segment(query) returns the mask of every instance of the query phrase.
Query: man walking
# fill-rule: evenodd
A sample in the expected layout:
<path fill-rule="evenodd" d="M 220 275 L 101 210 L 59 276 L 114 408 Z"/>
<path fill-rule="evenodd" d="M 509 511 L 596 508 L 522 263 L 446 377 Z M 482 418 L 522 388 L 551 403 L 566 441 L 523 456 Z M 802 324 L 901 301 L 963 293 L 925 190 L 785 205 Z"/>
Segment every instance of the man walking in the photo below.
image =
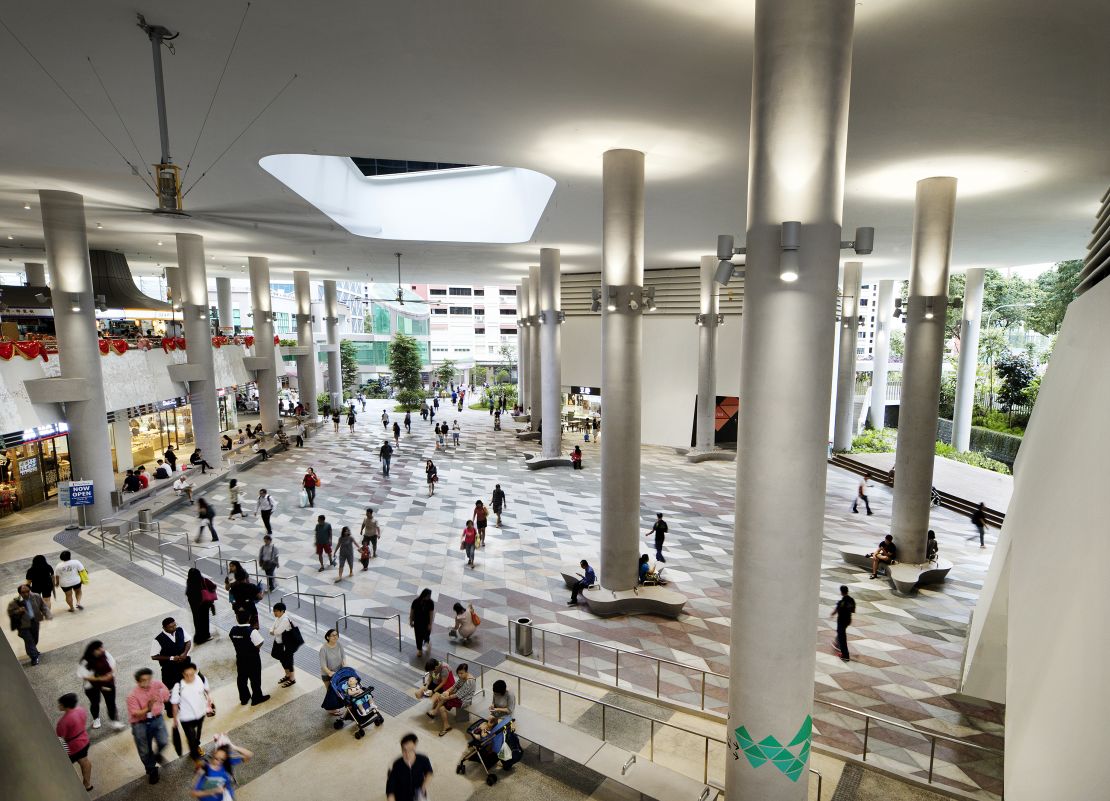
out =
<path fill-rule="evenodd" d="M 861 499 L 864 502 L 867 516 L 873 514 L 869 504 L 868 492 L 872 485 L 870 481 L 870 473 L 865 473 L 858 484 L 857 495 L 852 505 L 852 513 L 858 513 L 858 504 Z"/>
<path fill-rule="evenodd" d="M 272 514 L 276 507 L 276 503 L 273 498 L 266 489 L 260 489 L 256 506 L 256 516 L 260 516 L 264 525 L 267 534 L 273 535 L 272 529 L 270 521 Z"/>
<path fill-rule="evenodd" d="M 166 702 L 170 699 L 169 689 L 161 682 L 153 679 L 153 671 L 148 668 L 140 668 L 134 675 L 136 685 L 128 695 L 126 702 L 133 738 L 141 761 L 146 771 L 149 784 L 157 784 L 159 780 L 159 765 L 165 761 L 162 754 L 168 743 L 168 738 L 163 717 Z"/>
<path fill-rule="evenodd" d="M 230 629 L 228 635 L 234 647 L 236 656 L 236 675 L 240 704 L 255 706 L 269 700 L 270 696 L 263 694 L 261 686 L 261 670 L 260 649 L 265 641 L 259 631 L 251 625 L 251 614 L 247 611 L 239 611 L 236 616 L 237 624 Z"/>
<path fill-rule="evenodd" d="M 393 447 L 389 444 L 388 440 L 383 440 L 383 443 L 379 451 L 379 458 L 381 462 L 383 476 L 387 478 L 390 474 L 390 463 L 393 452 Z"/>
<path fill-rule="evenodd" d="M 387 801 L 425 801 L 428 796 L 428 787 L 433 774 L 431 762 L 425 755 L 417 753 L 416 749 L 418 741 L 416 734 L 408 733 L 401 740 L 401 757 L 394 762 L 387 775 L 386 795 Z"/>
<path fill-rule="evenodd" d="M 654 533 L 654 543 L 657 561 L 662 562 L 666 562 L 662 550 L 668 528 L 668 524 L 663 520 L 663 513 L 657 513 L 657 519 L 648 533 L 649 538 Z"/>
<path fill-rule="evenodd" d="M 16 598 L 9 603 L 7 610 L 11 626 L 23 641 L 27 655 L 30 659 L 32 666 L 38 665 L 41 655 L 37 648 L 41 621 L 50 619 L 53 615 L 45 604 L 41 595 L 31 592 L 31 586 L 25 583 L 18 586 Z"/>
<path fill-rule="evenodd" d="M 500 484 L 496 484 L 491 497 L 490 505 L 496 517 L 496 527 L 501 528 L 502 526 L 501 517 L 502 513 L 507 507 L 507 497 Z"/>
<path fill-rule="evenodd" d="M 840 596 L 831 615 L 836 617 L 836 637 L 834 648 L 842 661 L 849 662 L 850 658 L 846 633 L 848 627 L 851 623 L 853 614 L 856 606 L 853 598 L 849 594 L 848 586 L 840 585 Z"/>
<path fill-rule="evenodd" d="M 323 561 L 323 556 L 326 552 L 329 558 L 329 562 L 330 566 L 335 566 L 336 562 L 332 554 L 333 533 L 331 524 L 327 523 L 325 515 L 319 515 L 317 524 L 315 528 L 315 546 L 319 561 L 319 568 L 318 572 L 322 572 L 325 568 Z"/>
<path fill-rule="evenodd" d="M 181 680 L 183 668 L 189 661 L 188 654 L 192 645 L 189 633 L 177 625 L 173 617 L 167 617 L 162 622 L 162 632 L 153 639 L 151 651 L 151 658 L 160 664 L 162 683 L 171 690 Z"/>

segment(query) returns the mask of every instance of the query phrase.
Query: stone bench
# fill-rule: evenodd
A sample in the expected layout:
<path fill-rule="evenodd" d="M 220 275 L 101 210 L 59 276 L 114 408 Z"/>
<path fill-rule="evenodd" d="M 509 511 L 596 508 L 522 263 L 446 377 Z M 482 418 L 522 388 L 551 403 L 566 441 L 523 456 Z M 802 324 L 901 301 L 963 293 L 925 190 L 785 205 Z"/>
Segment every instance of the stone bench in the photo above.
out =
<path fill-rule="evenodd" d="M 582 572 L 580 565 L 575 564 L 573 565 L 565 565 L 561 568 L 560 572 L 564 580 L 567 589 L 573 589 L 576 584 L 582 579 L 578 574 Z M 593 587 L 600 586 L 595 583 Z"/>
<path fill-rule="evenodd" d="M 147 488 L 134 492 L 126 492 L 122 490 L 113 491 L 111 497 L 113 507 L 117 509 L 124 509 L 134 506 L 145 499 L 149 500 L 166 489 L 172 487 L 173 479 L 152 479 Z"/>
<path fill-rule="evenodd" d="M 867 555 L 874 552 L 874 547 L 851 545 L 845 545 L 840 547 L 840 552 L 842 557 L 845 562 L 866 568 L 869 572 L 872 567 L 872 559 Z M 880 563 L 880 567 L 884 566 Z"/>
<path fill-rule="evenodd" d="M 583 591 L 580 595 L 585 601 L 591 613 L 600 616 L 609 616 L 623 614 L 654 614 L 667 617 L 676 618 L 682 613 L 686 597 L 677 592 L 666 587 L 654 586 L 639 586 L 630 590 L 615 591 L 602 588 L 591 588 Z"/>
<path fill-rule="evenodd" d="M 944 580 L 954 565 L 950 560 L 939 558 L 935 561 L 918 565 L 899 562 L 893 565 L 880 562 L 879 569 L 885 571 L 896 590 L 902 593 L 911 593 L 918 585 L 937 583 Z M 875 550 L 866 546 L 845 545 L 840 547 L 840 553 L 845 562 L 862 567 L 869 571 L 872 567 L 872 560 L 867 555 Z"/>
<path fill-rule="evenodd" d="M 529 470 L 534 470 L 552 467 L 571 467 L 572 463 L 571 458 L 564 456 L 560 456 L 549 458 L 545 458 L 537 454 L 530 453 L 524 455 L 525 461 L 525 465 Z"/>

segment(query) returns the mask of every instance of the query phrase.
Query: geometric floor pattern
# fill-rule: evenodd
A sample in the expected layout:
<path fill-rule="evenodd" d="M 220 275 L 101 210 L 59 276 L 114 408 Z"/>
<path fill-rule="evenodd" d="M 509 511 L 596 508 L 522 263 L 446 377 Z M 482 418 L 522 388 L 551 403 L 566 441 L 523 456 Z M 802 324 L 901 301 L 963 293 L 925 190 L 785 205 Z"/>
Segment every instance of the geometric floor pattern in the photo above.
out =
<path fill-rule="evenodd" d="M 240 474 L 249 500 L 264 486 L 279 502 L 272 523 L 282 562 L 278 575 L 299 575 L 301 590 L 325 595 L 344 592 L 349 613 L 383 616 L 400 613 L 405 636 L 404 659 L 416 664 L 407 619 L 409 604 L 424 586 L 434 590 L 437 619 L 432 642 L 437 654 L 451 646 L 446 636 L 453 602 L 473 603 L 484 620 L 472 646 L 479 650 L 506 647 L 508 621 L 524 615 L 548 630 L 543 643 L 548 661 L 574 667 L 580 647 L 559 632 L 654 655 L 692 666 L 665 670 L 658 678 L 664 696 L 724 712 L 728 682 L 697 671 L 728 674 L 734 464 L 709 462 L 693 465 L 667 448 L 643 448 L 641 518 L 645 552 L 651 552 L 646 536 L 655 512 L 663 511 L 670 526 L 666 549 L 668 578 L 689 599 L 680 621 L 651 617 L 600 619 L 566 604 L 567 596 L 558 568 L 587 557 L 596 563 L 600 529 L 598 445 L 583 443 L 584 470 L 527 471 L 521 457 L 533 444 L 518 442 L 509 428 L 494 433 L 489 415 L 468 410 L 439 417 L 461 422 L 461 446 L 437 453 L 429 425 L 417 419 L 394 455 L 390 478 L 383 478 L 376 455 L 383 433 L 371 402 L 353 434 L 324 427 L 301 449 Z M 947 582 L 909 597 L 896 597 L 885 583 L 839 560 L 841 543 L 877 544 L 889 527 L 890 492 L 880 486 L 871 495 L 875 516 L 850 513 L 856 478 L 829 467 L 820 609 L 815 618 L 816 698 L 931 731 L 961 737 L 989 747 L 1001 748 L 1004 708 L 955 695 L 969 615 L 981 589 L 994 543 L 980 551 L 968 520 L 936 508 L 931 519 L 944 555 L 957 565 Z M 336 584 L 334 567 L 318 571 L 312 542 L 316 514 L 325 514 L 336 531 L 349 524 L 356 535 L 366 507 L 373 507 L 383 529 L 378 554 L 368 570 Z M 1001 761 L 958 752 L 942 744 L 937 747 L 933 781 L 989 800 L 1001 795 Z M 928 740 L 910 731 L 872 722 L 867 760 L 924 778 L 929 764 Z M 491 527 L 474 569 L 467 568 L 458 538 L 477 498 L 488 504 L 495 482 L 509 495 L 503 529 Z M 253 518 L 229 521 L 226 488 L 208 493 L 219 515 L 216 521 L 224 557 L 253 557 L 261 544 L 262 524 Z M 814 711 L 813 741 L 858 756 L 863 748 L 863 720 L 818 703 Z M 858 608 L 849 637 L 854 661 L 843 664 L 831 650 L 832 620 L 828 618 L 840 584 L 848 584 Z M 581 646 L 581 672 L 610 678 L 614 671 L 612 652 Z M 620 680 L 655 687 L 655 667 L 624 657 Z M 322 480 L 314 508 L 299 508 L 300 476 L 312 465 Z M 188 507 L 162 519 L 162 530 L 196 533 L 197 521 Z M 423 460 L 434 458 L 440 479 L 434 497 L 427 497 Z M 338 599 L 321 602 L 338 608 Z"/>

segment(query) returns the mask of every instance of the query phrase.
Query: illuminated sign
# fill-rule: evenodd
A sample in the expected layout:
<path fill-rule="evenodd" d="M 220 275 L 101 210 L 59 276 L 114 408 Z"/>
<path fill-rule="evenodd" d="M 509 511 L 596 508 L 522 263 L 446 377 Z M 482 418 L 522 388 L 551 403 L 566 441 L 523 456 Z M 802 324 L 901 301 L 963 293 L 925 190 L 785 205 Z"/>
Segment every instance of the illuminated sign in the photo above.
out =
<path fill-rule="evenodd" d="M 20 460 L 19 465 L 19 471 L 20 475 L 27 475 L 32 474 L 38 471 L 38 458 L 29 458 Z"/>
<path fill-rule="evenodd" d="M 601 387 L 576 386 L 572 385 L 570 388 L 570 395 L 595 396 L 601 396 Z"/>
<path fill-rule="evenodd" d="M 22 443 L 30 443 L 68 434 L 68 424 L 63 422 L 35 427 L 33 428 L 25 429 L 22 434 Z"/>

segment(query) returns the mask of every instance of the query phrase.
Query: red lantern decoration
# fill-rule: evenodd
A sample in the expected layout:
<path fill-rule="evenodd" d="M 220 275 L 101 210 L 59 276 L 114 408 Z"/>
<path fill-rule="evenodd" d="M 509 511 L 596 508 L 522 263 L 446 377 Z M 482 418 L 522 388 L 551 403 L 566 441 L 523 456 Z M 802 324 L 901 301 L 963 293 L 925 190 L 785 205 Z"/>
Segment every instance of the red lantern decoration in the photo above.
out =
<path fill-rule="evenodd" d="M 102 355 L 107 355 L 109 352 L 109 341 L 104 339 L 99 339 L 98 342 L 99 349 Z"/>

